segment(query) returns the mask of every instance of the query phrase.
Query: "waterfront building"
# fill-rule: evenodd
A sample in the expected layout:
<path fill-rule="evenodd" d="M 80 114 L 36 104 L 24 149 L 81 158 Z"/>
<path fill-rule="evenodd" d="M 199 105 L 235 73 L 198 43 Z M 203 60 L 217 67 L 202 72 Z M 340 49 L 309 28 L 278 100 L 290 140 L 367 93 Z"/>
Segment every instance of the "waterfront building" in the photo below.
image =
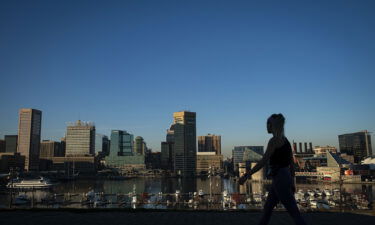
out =
<path fill-rule="evenodd" d="M 119 169 L 121 171 L 123 171 L 142 170 L 146 169 L 145 162 L 145 156 L 143 155 L 129 155 L 125 156 L 117 155 L 113 155 L 109 154 L 111 155 L 105 157 L 105 164 L 107 167 Z"/>
<path fill-rule="evenodd" d="M 91 175 L 96 173 L 98 163 L 95 156 L 76 156 L 74 157 L 52 157 L 50 166 L 52 166 L 47 170 L 60 171 L 65 171 L 65 175 L 69 178 L 69 176 L 73 176 L 73 174 L 91 174 Z"/>
<path fill-rule="evenodd" d="M 41 127 L 42 113 L 40 110 L 24 108 L 19 110 L 18 142 L 17 152 L 24 156 L 25 156 L 25 160 L 24 169 L 27 171 L 35 171 L 39 170 L 39 155 L 40 147 Z"/>
<path fill-rule="evenodd" d="M 161 152 L 152 152 L 152 149 L 147 148 L 144 155 L 145 157 L 146 170 L 147 169 L 161 169 Z M 138 155 L 140 154 L 135 154 Z"/>
<path fill-rule="evenodd" d="M 341 153 L 340 156 L 340 157 L 353 164 L 354 164 L 354 156 L 353 155 L 349 155 L 345 153 Z"/>
<path fill-rule="evenodd" d="M 234 169 L 233 160 L 232 158 L 228 158 L 224 160 L 223 163 L 223 167 L 225 175 L 232 174 L 234 173 Z"/>
<path fill-rule="evenodd" d="M 144 147 L 146 146 L 143 141 L 143 137 L 139 136 L 138 135 L 135 139 L 134 152 L 139 155 L 143 155 L 145 154 L 145 150 Z"/>
<path fill-rule="evenodd" d="M 338 167 L 316 167 L 317 173 L 322 173 L 325 180 L 335 181 L 339 181 L 342 174 L 343 174 L 342 169 L 341 169 Z"/>
<path fill-rule="evenodd" d="M 198 136 L 198 152 L 215 152 L 217 155 L 221 155 L 221 136 L 213 135 L 211 134 L 207 134 L 209 135 L 202 136 Z"/>
<path fill-rule="evenodd" d="M 263 156 L 264 155 L 260 153 L 264 152 L 259 150 L 261 149 L 258 149 L 258 151 L 254 151 L 253 149 L 249 148 L 245 148 L 243 154 L 243 158 L 242 162 L 245 164 L 246 168 L 247 171 L 254 166 L 255 166 L 255 164 L 261 160 Z M 255 174 L 252 175 L 251 179 L 254 180 L 263 180 L 264 178 L 264 170 L 266 170 L 268 169 L 268 165 L 267 163 L 264 167 Z"/>
<path fill-rule="evenodd" d="M 260 155 L 263 155 L 264 153 L 264 147 L 262 146 L 235 146 L 233 150 L 232 151 L 232 155 L 234 167 L 235 172 L 236 171 L 238 171 L 238 164 L 243 162 L 245 150 L 247 150 L 251 151 Z M 254 153 L 253 155 L 255 155 Z"/>
<path fill-rule="evenodd" d="M 332 181 L 337 181 L 341 179 L 344 182 L 357 182 L 361 181 L 361 175 L 357 174 L 354 174 L 353 169 L 355 169 L 353 164 L 352 164 L 341 157 L 340 156 L 340 155 L 329 152 L 326 152 L 327 158 L 327 166 L 325 167 L 317 167 L 316 169 L 317 173 L 319 173 L 323 174 L 324 178 L 327 179 L 327 178 Z M 359 171 L 364 169 L 362 168 L 356 168 Z"/>
<path fill-rule="evenodd" d="M 149 154 L 149 160 L 148 158 L 149 164 L 145 166 L 150 169 L 161 169 L 161 152 L 151 152 L 151 154 Z"/>
<path fill-rule="evenodd" d="M 210 151 L 212 152 L 197 152 L 197 171 L 196 169 L 197 174 L 201 174 L 203 173 L 207 174 L 211 168 L 211 172 L 217 172 L 222 171 L 223 167 L 223 156 L 221 155 L 217 155 L 216 152 Z"/>
<path fill-rule="evenodd" d="M 66 139 L 66 156 L 70 157 L 75 156 L 73 157 L 82 156 L 93 156 L 95 153 L 95 127 L 93 123 L 78 121 L 70 124 L 67 128 Z"/>
<path fill-rule="evenodd" d="M 301 158 L 304 159 L 300 162 L 299 166 L 305 171 L 316 171 L 316 168 L 319 167 L 323 167 L 327 166 L 327 158 L 326 154 L 321 154 L 319 155 L 312 155 L 305 157 Z"/>
<path fill-rule="evenodd" d="M 109 155 L 105 157 L 105 164 L 107 167 L 116 168 L 124 171 L 136 169 L 138 170 L 145 169 L 145 156 L 136 154 L 133 153 L 133 135 L 123 130 L 112 130 L 111 134 L 111 138 L 110 151 Z"/>
<path fill-rule="evenodd" d="M 17 145 L 18 139 L 18 135 L 6 135 L 4 136 L 5 144 L 5 152 L 12 153 L 18 152 L 17 151 Z"/>
<path fill-rule="evenodd" d="M 368 164 L 355 164 L 351 166 L 350 169 L 345 171 L 345 174 L 348 175 L 359 175 L 361 176 L 361 180 L 372 179 L 373 174 L 371 170 L 371 166 Z"/>
<path fill-rule="evenodd" d="M 41 143 L 40 148 L 40 158 L 46 158 L 59 157 L 63 157 L 64 155 L 61 148 L 61 143 L 59 142 L 47 140 L 43 140 Z"/>
<path fill-rule="evenodd" d="M 332 146 L 328 146 L 328 145 L 326 146 L 315 146 L 314 151 L 315 155 L 325 155 L 327 151 L 328 152 L 335 153 L 336 155 L 337 151 L 336 147 Z"/>
<path fill-rule="evenodd" d="M 173 144 L 171 143 L 165 142 L 161 142 L 161 165 L 162 169 L 167 170 L 173 170 Z"/>
<path fill-rule="evenodd" d="M 340 152 L 355 156 L 354 157 L 354 162 L 356 163 L 360 163 L 360 161 L 369 156 L 373 156 L 372 155 L 371 136 L 367 130 L 366 130 L 354 133 L 344 134 L 338 136 Z"/>
<path fill-rule="evenodd" d="M 262 151 L 254 151 L 253 149 L 249 148 L 245 148 L 243 154 L 243 162 L 248 163 L 258 162 L 262 159 L 263 155 L 261 152 Z"/>
<path fill-rule="evenodd" d="M 314 155 L 314 151 L 312 147 L 312 143 L 310 141 L 309 146 L 309 148 L 307 148 L 307 144 L 305 141 L 304 147 L 305 145 L 305 149 L 304 150 L 302 146 L 303 142 L 299 142 L 297 146 L 297 143 L 293 141 L 292 144 L 293 151 L 294 155 L 294 162 L 296 166 L 296 168 L 295 166 L 296 171 L 306 171 L 315 170 L 316 166 L 320 166 L 322 162 L 322 164 L 327 163 L 323 161 L 325 160 L 326 162 L 325 154 L 321 157 L 315 158 Z M 296 147 L 299 146 L 299 148 Z"/>
<path fill-rule="evenodd" d="M 196 170 L 196 134 L 196 112 L 182 111 L 173 113 L 174 121 L 174 169 L 177 174 L 186 177 L 190 177 L 195 176 Z"/>
<path fill-rule="evenodd" d="M 375 157 L 368 157 L 362 161 L 361 164 L 366 165 L 368 165 L 370 169 L 371 170 L 375 172 Z"/>
<path fill-rule="evenodd" d="M 108 136 L 102 134 L 98 134 L 98 132 L 95 136 L 95 155 L 108 155 L 109 153 L 109 141 Z"/>
<path fill-rule="evenodd" d="M 0 153 L 5 152 L 5 146 L 6 148 L 5 140 L 0 139 Z"/>
<path fill-rule="evenodd" d="M 18 170 L 23 170 L 25 167 L 25 156 L 20 154 L 21 153 L 13 152 L 15 153 L 9 152 L 3 152 L 1 153 L 0 154 L 0 172 L 3 173 L 8 173 L 11 169 Z"/>
<path fill-rule="evenodd" d="M 148 150 L 147 145 L 145 141 L 144 140 L 142 144 L 143 154 L 146 154 L 147 151 L 151 149 L 149 149 Z"/>
<path fill-rule="evenodd" d="M 135 139 L 135 143 L 134 148 L 135 146 L 134 152 L 139 155 L 145 155 L 147 147 L 146 143 L 145 143 L 143 138 L 141 136 L 137 136 Z"/>
<path fill-rule="evenodd" d="M 135 142 L 134 147 L 135 147 L 134 151 L 136 154 L 140 154 L 142 155 L 144 154 L 143 147 L 143 138 L 141 136 L 137 136 L 135 139 Z"/>
<path fill-rule="evenodd" d="M 327 162 L 327 167 L 337 167 L 348 168 L 353 164 L 348 161 L 342 158 L 339 154 L 335 154 L 330 152 L 326 152 Z"/>

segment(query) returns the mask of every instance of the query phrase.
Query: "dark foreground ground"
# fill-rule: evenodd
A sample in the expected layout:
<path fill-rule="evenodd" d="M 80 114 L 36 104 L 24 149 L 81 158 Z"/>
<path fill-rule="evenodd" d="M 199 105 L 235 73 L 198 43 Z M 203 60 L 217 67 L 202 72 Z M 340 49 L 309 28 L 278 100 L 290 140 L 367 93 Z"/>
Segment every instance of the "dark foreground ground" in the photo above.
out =
<path fill-rule="evenodd" d="M 158 224 L 163 225 L 193 225 L 197 224 L 202 225 L 246 225 L 257 224 L 261 216 L 261 212 L 240 212 L 236 211 L 226 212 L 212 211 L 214 212 L 200 211 L 171 211 L 167 212 L 163 211 L 73 211 L 39 211 L 22 210 L 18 211 L 0 211 L 0 225 L 63 225 L 73 225 L 77 224 L 82 225 L 86 224 L 91 225 L 119 225 L 123 224 L 146 225 Z M 311 212 L 302 214 L 308 224 L 321 225 L 370 225 L 375 224 L 375 216 L 348 213 L 320 212 Z M 276 225 L 293 224 L 292 220 L 286 212 L 274 212 L 270 224 Z"/>

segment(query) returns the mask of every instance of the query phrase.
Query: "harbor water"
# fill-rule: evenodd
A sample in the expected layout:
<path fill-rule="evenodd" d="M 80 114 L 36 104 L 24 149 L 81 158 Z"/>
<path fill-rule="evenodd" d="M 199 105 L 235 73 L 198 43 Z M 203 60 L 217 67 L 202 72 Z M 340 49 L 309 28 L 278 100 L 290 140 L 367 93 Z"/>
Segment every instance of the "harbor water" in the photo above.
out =
<path fill-rule="evenodd" d="M 227 179 L 214 176 L 210 178 L 145 178 L 141 177 L 123 180 L 93 179 L 59 182 L 47 189 L 8 189 L 3 187 L 0 193 L 0 208 L 7 208 L 124 208 L 143 208 L 174 209 L 178 208 L 191 209 L 223 210 L 244 209 L 261 209 L 266 199 L 270 182 L 248 182 L 244 185 L 239 186 L 237 182 L 231 178 Z M 344 184 L 340 186 L 338 183 L 297 183 L 297 191 L 295 195 L 301 209 L 312 210 L 316 209 L 331 210 L 339 209 L 348 210 L 372 210 L 372 204 L 375 192 L 372 184 Z M 282 205 L 278 205 L 278 209 L 283 209 Z"/>

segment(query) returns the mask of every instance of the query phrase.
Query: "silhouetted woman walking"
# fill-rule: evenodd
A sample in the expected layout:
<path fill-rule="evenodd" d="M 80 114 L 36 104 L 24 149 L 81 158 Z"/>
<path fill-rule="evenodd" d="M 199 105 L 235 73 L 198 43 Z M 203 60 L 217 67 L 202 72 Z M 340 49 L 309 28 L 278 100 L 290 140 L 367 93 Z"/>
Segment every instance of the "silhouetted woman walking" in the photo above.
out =
<path fill-rule="evenodd" d="M 268 175 L 272 177 L 272 185 L 270 190 L 264 207 L 264 211 L 259 225 L 265 225 L 269 222 L 273 209 L 279 201 L 282 203 L 297 225 L 304 225 L 306 224 L 299 211 L 294 195 L 295 190 L 294 175 L 293 156 L 291 146 L 288 140 L 284 135 L 284 127 L 285 119 L 282 114 L 272 114 L 267 121 L 267 129 L 268 133 L 272 133 L 273 137 L 269 141 L 266 151 L 262 159 L 247 173 L 239 179 L 239 184 L 243 184 L 249 177 L 260 169 L 269 161 L 270 169 Z"/>

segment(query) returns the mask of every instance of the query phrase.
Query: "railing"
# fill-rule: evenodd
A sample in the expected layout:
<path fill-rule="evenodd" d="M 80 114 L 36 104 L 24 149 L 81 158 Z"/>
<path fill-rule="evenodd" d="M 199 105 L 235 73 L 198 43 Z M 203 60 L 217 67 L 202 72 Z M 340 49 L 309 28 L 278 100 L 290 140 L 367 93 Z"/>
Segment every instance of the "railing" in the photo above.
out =
<path fill-rule="evenodd" d="M 307 176 L 320 177 L 324 177 L 324 174 L 323 173 L 313 172 L 295 172 L 295 176 Z"/>
<path fill-rule="evenodd" d="M 235 210 L 240 209 L 244 210 L 255 209 L 261 209 L 266 201 L 267 193 L 239 194 L 241 193 L 221 194 L 213 194 L 175 193 L 142 193 L 138 194 L 134 193 L 110 194 L 106 193 L 80 193 L 48 194 L 43 197 L 35 195 L 34 192 L 27 192 L 22 196 L 23 192 L 19 192 L 10 203 L 8 207 L 15 208 L 135 208 L 173 209 L 226 210 Z M 371 205 L 365 195 L 351 195 L 347 193 L 341 193 L 338 191 L 332 191 L 331 193 L 323 194 L 319 192 L 310 191 L 295 193 L 302 195 L 301 199 L 296 199 L 301 210 L 320 210 L 339 209 L 358 210 L 371 209 Z M 279 205 L 277 209 L 283 209 L 283 205 Z"/>

